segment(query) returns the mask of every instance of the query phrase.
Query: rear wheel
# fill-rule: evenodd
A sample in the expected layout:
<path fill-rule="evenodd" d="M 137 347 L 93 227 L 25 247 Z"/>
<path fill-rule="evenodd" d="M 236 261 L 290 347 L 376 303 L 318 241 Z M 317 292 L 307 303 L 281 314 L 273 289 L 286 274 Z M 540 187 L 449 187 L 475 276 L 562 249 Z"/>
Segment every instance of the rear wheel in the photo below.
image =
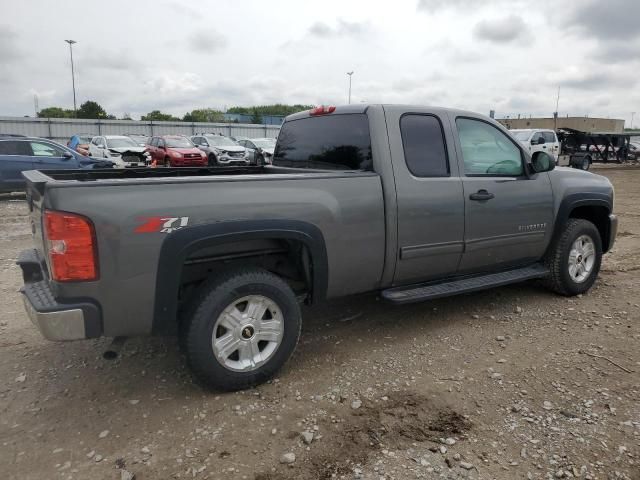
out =
<path fill-rule="evenodd" d="M 588 171 L 590 167 L 591 162 L 591 158 L 587 156 L 582 157 L 582 161 L 579 166 L 579 168 L 585 171 Z"/>
<path fill-rule="evenodd" d="M 248 268 L 224 273 L 206 283 L 195 298 L 182 332 L 188 362 L 196 378 L 207 387 L 218 390 L 234 391 L 261 384 L 273 376 L 289 358 L 296 346 L 301 330 L 301 312 L 294 293 L 287 283 L 279 277 L 265 270 L 254 268 Z"/>
<path fill-rule="evenodd" d="M 571 296 L 583 293 L 589 290 L 595 281 L 600 269 L 602 254 L 602 246 L 599 231 L 593 223 L 582 219 L 569 219 L 563 231 L 551 246 L 544 261 L 550 269 L 550 276 L 546 282 L 549 288 L 562 295 Z"/>

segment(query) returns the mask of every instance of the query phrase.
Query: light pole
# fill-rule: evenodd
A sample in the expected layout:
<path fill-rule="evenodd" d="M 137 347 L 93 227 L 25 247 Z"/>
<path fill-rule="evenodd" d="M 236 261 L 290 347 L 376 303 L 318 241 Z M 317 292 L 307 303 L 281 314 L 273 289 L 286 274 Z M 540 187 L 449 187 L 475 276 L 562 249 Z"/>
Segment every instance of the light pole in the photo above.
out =
<path fill-rule="evenodd" d="M 72 45 L 76 43 L 78 43 L 74 40 L 64 40 L 69 44 L 70 52 L 71 65 L 72 81 L 73 94 L 74 108 L 74 113 L 77 118 L 77 108 L 76 99 L 75 82 L 74 67 L 73 58 Z"/>
<path fill-rule="evenodd" d="M 354 71 L 350 71 L 352 72 L 346 72 L 349 77 L 349 81 L 348 100 L 348 104 L 352 103 L 351 102 L 351 90 L 352 82 L 351 84 L 352 78 L 352 74 L 353 76 Z"/>

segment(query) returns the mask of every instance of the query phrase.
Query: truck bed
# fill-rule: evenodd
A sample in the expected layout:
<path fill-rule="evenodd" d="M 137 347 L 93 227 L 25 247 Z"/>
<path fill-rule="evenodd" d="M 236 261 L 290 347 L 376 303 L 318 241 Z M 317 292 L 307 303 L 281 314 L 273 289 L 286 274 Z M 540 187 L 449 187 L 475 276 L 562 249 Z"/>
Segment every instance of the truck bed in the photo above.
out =
<path fill-rule="evenodd" d="M 233 166 L 231 167 L 175 167 L 167 168 L 163 167 L 153 168 L 146 167 L 142 168 L 108 169 L 76 170 L 47 170 L 45 175 L 55 180 L 75 180 L 84 182 L 89 181 L 117 179 L 137 179 L 167 177 L 192 177 L 215 176 L 237 175 L 248 174 L 269 174 L 271 170 L 263 166 Z"/>

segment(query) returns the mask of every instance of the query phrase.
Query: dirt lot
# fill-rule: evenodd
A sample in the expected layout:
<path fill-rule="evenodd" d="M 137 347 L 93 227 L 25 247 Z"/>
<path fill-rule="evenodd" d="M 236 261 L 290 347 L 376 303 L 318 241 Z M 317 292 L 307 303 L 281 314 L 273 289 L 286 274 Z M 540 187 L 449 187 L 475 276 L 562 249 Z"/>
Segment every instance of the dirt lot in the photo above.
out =
<path fill-rule="evenodd" d="M 616 210 L 621 222 L 616 247 L 606 258 L 597 286 L 586 296 L 568 299 L 553 295 L 532 283 L 399 308 L 383 304 L 372 294 L 305 312 L 305 326 L 297 352 L 276 380 L 255 390 L 223 395 L 206 393 L 193 383 L 173 339 L 133 339 L 127 343 L 120 358 L 112 363 L 101 359 L 108 339 L 61 344 L 44 341 L 25 316 L 17 290 L 22 280 L 14 261 L 19 251 L 31 244 L 24 200 L 0 200 L 0 474 L 3 479 L 132 479 L 210 478 L 272 480 L 282 479 L 545 478 L 640 479 L 640 167 L 597 169 L 611 179 L 616 188 Z"/>

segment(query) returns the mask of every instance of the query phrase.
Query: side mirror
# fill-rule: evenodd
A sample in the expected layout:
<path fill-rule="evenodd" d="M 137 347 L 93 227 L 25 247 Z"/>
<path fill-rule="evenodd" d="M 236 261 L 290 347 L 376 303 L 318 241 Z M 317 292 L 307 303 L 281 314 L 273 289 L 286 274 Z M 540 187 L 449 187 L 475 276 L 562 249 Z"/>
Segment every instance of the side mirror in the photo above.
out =
<path fill-rule="evenodd" d="M 64 151 L 62 157 L 65 159 L 69 159 L 73 158 L 73 156 L 70 152 L 66 151 Z"/>
<path fill-rule="evenodd" d="M 204 141 L 205 142 L 200 143 L 200 146 L 206 147 L 210 147 L 209 146 L 208 142 Z"/>
<path fill-rule="evenodd" d="M 535 152 L 532 156 L 531 167 L 535 173 L 540 173 L 552 171 L 556 167 L 555 160 L 552 156 L 545 152 Z"/>

